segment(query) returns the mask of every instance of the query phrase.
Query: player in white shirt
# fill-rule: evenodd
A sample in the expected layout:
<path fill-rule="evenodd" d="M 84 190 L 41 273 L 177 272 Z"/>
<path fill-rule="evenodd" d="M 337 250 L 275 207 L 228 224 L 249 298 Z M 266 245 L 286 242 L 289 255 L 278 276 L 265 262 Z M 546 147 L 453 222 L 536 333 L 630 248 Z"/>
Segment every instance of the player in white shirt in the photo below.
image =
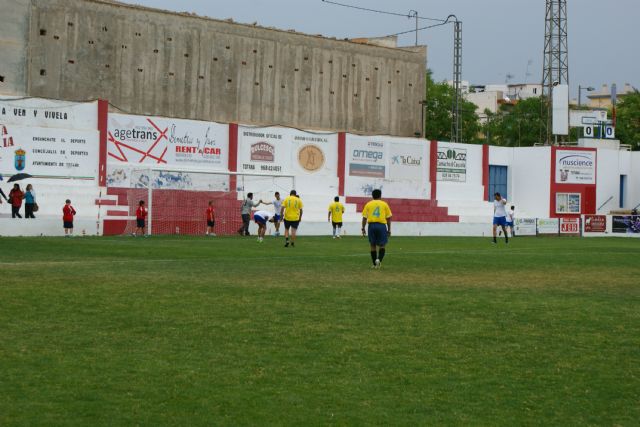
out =
<path fill-rule="evenodd" d="M 506 228 L 508 229 L 510 237 L 514 237 L 514 231 L 515 211 L 515 206 L 512 205 L 507 213 L 506 220 Z"/>
<path fill-rule="evenodd" d="M 501 197 L 500 193 L 495 193 L 494 207 L 493 230 L 493 243 L 496 244 L 497 242 L 497 230 L 498 226 L 500 226 L 505 235 L 505 241 L 508 245 L 508 236 L 506 230 L 507 215 L 506 208 L 507 200 Z"/>
<path fill-rule="evenodd" d="M 268 205 L 273 205 L 275 213 L 273 217 L 273 221 L 275 228 L 274 237 L 280 236 L 279 230 L 282 219 L 280 215 L 281 210 L 282 206 L 282 200 L 279 192 L 275 192 L 274 197 L 276 198 L 272 202 L 268 203 L 262 203 Z"/>
<path fill-rule="evenodd" d="M 259 210 L 254 213 L 254 221 L 258 226 L 258 242 L 261 243 L 263 242 L 263 239 L 266 232 L 266 226 L 267 222 L 274 222 L 275 214 L 271 212 L 263 210 Z"/>

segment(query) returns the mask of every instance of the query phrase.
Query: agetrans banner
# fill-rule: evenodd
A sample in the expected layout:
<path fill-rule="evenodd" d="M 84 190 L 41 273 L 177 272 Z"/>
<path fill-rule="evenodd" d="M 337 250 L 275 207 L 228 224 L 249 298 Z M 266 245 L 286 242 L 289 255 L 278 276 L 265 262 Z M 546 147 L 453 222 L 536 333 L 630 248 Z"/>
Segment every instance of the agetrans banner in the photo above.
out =
<path fill-rule="evenodd" d="M 10 125 L 0 124 L 0 173 L 5 176 L 20 173 L 27 173 L 38 178 L 67 178 L 91 180 L 97 179 L 98 174 L 99 132 L 95 130 L 68 129 Z"/>
<path fill-rule="evenodd" d="M 131 165 L 162 166 L 167 166 L 213 170 L 228 170 L 228 125 L 212 122 L 119 114 L 109 114 L 107 151 L 109 163 L 118 165 L 127 164 Z"/>

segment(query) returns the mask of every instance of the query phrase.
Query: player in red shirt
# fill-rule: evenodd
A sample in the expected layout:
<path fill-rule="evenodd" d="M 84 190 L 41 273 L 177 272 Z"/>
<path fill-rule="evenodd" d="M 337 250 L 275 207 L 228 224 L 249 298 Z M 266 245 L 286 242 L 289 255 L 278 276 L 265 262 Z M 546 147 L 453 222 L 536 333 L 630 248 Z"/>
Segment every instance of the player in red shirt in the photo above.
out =
<path fill-rule="evenodd" d="M 148 214 L 147 208 L 145 206 L 145 202 L 141 200 L 138 207 L 136 211 L 136 232 L 132 235 L 136 236 L 138 233 L 142 236 L 144 236 L 145 221 Z"/>
<path fill-rule="evenodd" d="M 63 212 L 63 225 L 65 232 L 65 237 L 70 237 L 73 233 L 73 223 L 76 212 L 71 204 L 71 200 L 67 199 L 64 206 L 62 210 Z"/>
<path fill-rule="evenodd" d="M 213 201 L 209 201 L 208 207 L 206 210 L 206 216 L 207 224 L 206 235 L 209 236 L 215 236 L 214 230 L 215 222 L 215 211 L 213 205 Z"/>

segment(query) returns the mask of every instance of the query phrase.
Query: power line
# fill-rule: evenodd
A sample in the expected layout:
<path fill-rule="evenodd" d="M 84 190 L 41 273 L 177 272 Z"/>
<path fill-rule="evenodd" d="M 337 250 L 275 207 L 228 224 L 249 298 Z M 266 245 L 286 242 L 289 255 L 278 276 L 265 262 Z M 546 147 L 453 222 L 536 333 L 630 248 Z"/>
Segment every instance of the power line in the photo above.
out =
<path fill-rule="evenodd" d="M 409 13 L 401 13 L 385 11 L 352 5 L 336 2 L 329 0 L 322 0 L 322 2 L 338 6 L 364 11 L 395 16 L 410 18 L 416 18 L 416 16 Z M 422 16 L 417 16 L 417 19 L 424 20 L 439 22 L 443 22 L 447 20 L 436 18 L 424 17 Z M 416 31 L 412 30 L 411 32 Z"/>
<path fill-rule="evenodd" d="M 441 22 L 440 23 L 427 26 L 415 29 L 405 31 L 397 33 L 387 35 L 387 37 L 402 35 L 415 32 L 424 30 L 448 24 L 455 21 L 449 21 L 450 18 L 455 18 L 455 16 L 453 15 L 449 15 L 446 20 L 440 20 Z"/>

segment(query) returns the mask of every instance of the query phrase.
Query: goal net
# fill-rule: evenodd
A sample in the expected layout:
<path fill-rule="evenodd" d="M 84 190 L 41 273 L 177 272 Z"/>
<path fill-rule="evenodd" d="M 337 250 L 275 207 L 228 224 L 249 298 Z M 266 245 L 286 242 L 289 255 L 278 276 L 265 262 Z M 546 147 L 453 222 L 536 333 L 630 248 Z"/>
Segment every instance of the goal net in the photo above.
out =
<path fill-rule="evenodd" d="M 250 174 L 226 172 L 197 172 L 141 169 L 130 171 L 131 188 L 127 190 L 127 201 L 130 219 L 124 233 L 132 233 L 135 229 L 135 214 L 140 201 L 144 201 L 148 210 L 146 233 L 166 235 L 204 235 L 207 228 L 207 210 L 209 202 L 213 202 L 215 217 L 214 233 L 218 235 L 235 234 L 242 224 L 240 211 L 242 202 L 248 193 L 253 193 L 253 201 L 272 202 L 276 191 L 286 196 L 295 186 L 295 178 L 291 176 Z M 273 206 L 261 206 L 257 209 L 273 210 Z"/>

